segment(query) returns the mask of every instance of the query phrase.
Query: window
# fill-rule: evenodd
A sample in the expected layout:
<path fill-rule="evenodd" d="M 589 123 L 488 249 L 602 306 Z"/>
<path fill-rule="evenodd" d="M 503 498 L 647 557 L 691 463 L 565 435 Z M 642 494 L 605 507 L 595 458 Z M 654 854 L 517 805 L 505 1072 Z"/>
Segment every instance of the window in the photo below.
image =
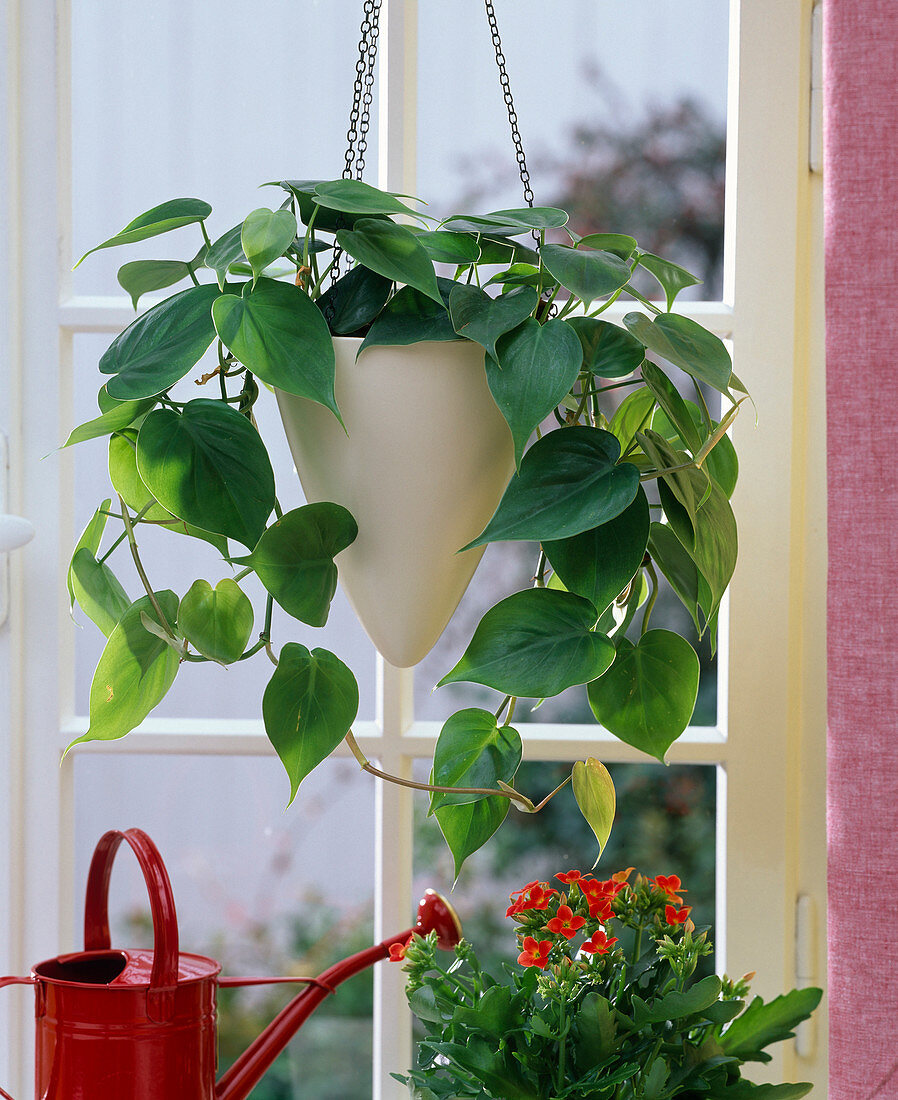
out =
<path fill-rule="evenodd" d="M 38 960 L 75 945 L 86 859 L 102 827 L 145 823 L 173 866 L 224 805 L 245 802 L 265 811 L 252 825 L 260 839 L 280 811 L 277 768 L 251 705 L 251 679 L 188 687 L 124 741 L 59 755 L 85 725 L 85 698 L 94 641 L 70 623 L 62 578 L 77 528 L 87 517 L 78 497 L 102 464 L 104 455 L 50 455 L 83 409 L 81 379 L 94 369 L 99 348 L 134 316 L 113 278 L 119 258 L 108 252 L 71 274 L 72 259 L 119 224 L 171 194 L 195 194 L 219 204 L 223 230 L 251 203 L 256 183 L 313 160 L 315 173 L 338 175 L 358 21 L 357 0 L 264 0 L 251 10 L 204 0 L 145 8 L 94 0 L 11 0 L 1 33 L 10 77 L 1 92 L 10 122 L 3 154 L 4 250 L 0 428 L 10 438 L 10 510 L 30 516 L 39 530 L 35 543 L 12 559 L 11 616 L 0 632 L 0 830 L 4 904 L 0 906 L 0 968 L 19 973 Z M 719 300 L 684 302 L 685 311 L 733 343 L 736 369 L 756 398 L 759 424 L 743 414 L 735 427 L 743 467 L 735 500 L 742 544 L 719 661 L 716 722 L 692 727 L 670 753 L 673 764 L 716 768 L 718 945 L 732 973 L 761 968 L 756 991 L 771 996 L 800 980 L 823 981 L 822 522 L 822 349 L 818 181 L 807 168 L 811 0 L 733 0 L 730 6 L 724 275 Z M 381 31 L 377 149 L 369 150 L 370 177 L 393 191 L 454 196 L 435 175 L 443 106 L 432 89 L 467 78 L 458 61 L 463 22 L 470 17 L 478 51 L 477 71 L 496 122 L 495 148 L 507 141 L 482 12 L 474 0 L 449 7 L 426 0 L 386 0 Z M 414 868 L 413 803 L 408 792 L 374 786 L 339 759 L 320 778 L 319 797 L 344 798 L 363 823 L 349 859 L 353 897 L 373 894 L 373 918 L 351 903 L 341 915 L 348 951 L 356 934 L 381 937 L 408 925 Z M 356 732 L 365 751 L 389 771 L 409 775 L 436 739 L 440 714 L 419 703 L 414 674 L 384 667 L 344 607 L 333 620 L 344 651 L 351 635 L 364 702 Z M 560 73 L 567 41 L 586 38 L 604 49 L 598 23 L 626 34 L 618 5 L 556 1 L 552 35 L 544 34 L 547 4 L 521 0 L 497 11 L 521 118 L 542 117 L 555 92 L 530 74 L 544 55 Z M 411 1033 L 397 1024 L 404 1003 L 400 968 L 379 967 L 374 978 L 374 1096 L 395 1094 L 388 1073 L 409 1066 Z M 527 759 L 568 760 L 590 754 L 624 765 L 636 755 L 592 725 L 555 720 L 526 725 Z M 26 1096 L 31 1008 L 24 993 L 2 992 L 0 1005 L 0 1084 Z M 792 1079 L 824 1080 L 822 1018 L 794 1049 L 779 1055 Z M 807 974 L 795 975 L 796 899 L 805 895 L 820 924 Z M 674 30 L 690 41 L 697 32 L 680 26 L 633 54 L 659 84 Z M 223 832 L 220 848 L 203 855 L 209 904 L 236 902 L 217 888 L 226 872 L 215 863 L 239 841 Z M 160 808 L 154 785 L 160 755 L 181 786 L 176 802 Z M 266 866 L 276 868 L 284 830 L 263 851 L 254 903 L 264 904 Z M 692 1 L 695 26 L 721 19 L 722 0 Z M 633 19 L 670 20 L 668 4 L 627 4 Z M 154 802 L 164 836 L 149 822 L 118 819 Z M 295 896 L 316 882 L 296 868 Z"/>

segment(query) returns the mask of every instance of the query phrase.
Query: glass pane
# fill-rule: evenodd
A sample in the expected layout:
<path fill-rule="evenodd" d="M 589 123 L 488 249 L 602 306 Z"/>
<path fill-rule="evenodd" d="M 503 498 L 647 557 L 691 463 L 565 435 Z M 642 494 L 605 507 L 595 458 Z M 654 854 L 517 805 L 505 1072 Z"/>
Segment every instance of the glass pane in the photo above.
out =
<path fill-rule="evenodd" d="M 721 0 L 628 0 L 521 0 L 498 6 L 498 22 L 536 203 L 567 208 L 576 232 L 623 231 L 635 234 L 644 249 L 677 261 L 704 279 L 704 285 L 683 295 L 714 299 L 721 294 L 721 274 L 729 5 Z M 458 0 L 452 5 L 422 3 L 419 7 L 418 193 L 440 214 L 521 206 L 524 201 L 482 0 Z"/>
<path fill-rule="evenodd" d="M 609 768 L 616 786 L 618 807 L 612 834 L 595 873 L 601 878 L 631 866 L 647 876 L 678 874 L 687 889 L 686 899 L 697 927 L 713 926 L 715 918 L 716 768 L 712 766 L 637 764 L 610 764 Z M 552 880 L 555 874 L 577 868 L 586 873 L 596 858 L 596 841 L 567 790 L 562 792 L 538 815 L 519 814 L 513 808 L 499 830 L 485 846 L 466 861 L 451 898 L 461 918 L 466 935 L 490 969 L 501 960 L 512 960 L 515 942 L 512 922 L 504 917 L 510 892 L 533 880 Z M 427 803 L 423 796 L 416 801 L 415 893 L 429 886 L 443 892 L 452 890 L 453 862 L 434 818 L 425 818 Z M 570 763 L 524 762 L 515 785 L 535 797 L 552 789 L 570 773 Z M 428 765 L 419 760 L 415 776 L 421 781 L 427 781 Z"/>
<path fill-rule="evenodd" d="M 285 178 L 335 178 L 342 171 L 362 5 L 358 0 L 261 0 L 251 5 L 232 0 L 196 0 L 189 4 L 163 0 L 149 7 L 110 0 L 75 0 L 72 6 L 73 261 L 146 210 L 174 197 L 189 196 L 207 200 L 215 210 L 208 224 L 213 240 L 258 206 L 279 206 L 283 192 L 260 184 Z M 195 225 L 133 247 L 99 252 L 72 274 L 76 294 L 122 294 L 114 276 L 121 263 L 138 258 L 190 259 L 202 241 Z M 377 181 L 377 138 L 369 140 L 366 178 Z M 376 136 L 376 97 L 370 131 Z"/>
<path fill-rule="evenodd" d="M 273 668 L 263 652 L 248 660 L 228 667 L 194 663 L 182 668 L 171 690 L 154 713 L 159 716 L 176 717 L 260 719 L 262 695 Z M 315 629 L 290 618 L 275 604 L 272 637 L 276 653 L 288 640 L 332 650 L 353 670 L 360 685 L 360 720 L 373 720 L 375 713 L 375 651 L 339 588 L 325 628 Z M 200 540 L 158 531 L 151 525 L 143 525 L 137 530 L 150 580 L 156 590 L 171 588 L 181 597 L 199 576 L 213 584 L 234 573 L 214 548 Z M 110 489 L 107 471 L 107 440 L 91 440 L 62 453 L 58 461 L 75 463 L 75 523 L 78 535 Z M 267 443 L 275 471 L 279 499 L 285 511 L 305 503 L 272 395 L 263 386 L 255 408 L 260 429 Z M 101 380 L 95 366 L 109 342 L 109 336 L 77 335 L 74 342 L 75 378 L 73 420 L 76 424 L 98 416 L 94 396 Z M 76 712 L 87 715 L 90 687 L 95 667 L 105 641 L 100 631 L 76 608 L 75 617 L 84 629 L 71 628 L 76 634 Z M 107 561 L 132 599 L 143 593 L 126 544 L 122 544 Z M 263 626 L 265 602 L 264 591 L 254 576 L 242 584 L 256 611 L 253 641 Z M 203 363 L 172 391 L 177 400 L 179 392 L 195 395 L 194 379 L 206 369 Z M 120 522 L 109 519 L 104 550 L 122 530 Z M 237 555 L 246 552 L 233 543 Z"/>
<path fill-rule="evenodd" d="M 278 761 L 262 758 L 82 755 L 75 760 L 76 897 L 80 895 L 96 840 L 110 827 L 139 825 L 153 838 L 169 870 L 177 906 L 182 949 L 216 958 L 229 975 L 318 974 L 332 963 L 373 943 L 374 786 L 350 761 L 329 761 L 305 780 L 297 800 L 285 813 L 283 776 Z M 367 1100 L 371 1096 L 372 974 L 370 969 L 347 981 L 310 1019 L 253 1094 L 254 1100 L 283 1100 L 301 1094 L 329 1100 Z M 220 1070 L 229 1065 L 290 997 L 286 987 L 220 991 Z M 123 847 L 117 857 L 110 895 L 112 946 L 150 946 L 152 938 L 146 891 L 134 857 Z M 81 937 L 81 912 L 74 914 L 75 936 Z"/>

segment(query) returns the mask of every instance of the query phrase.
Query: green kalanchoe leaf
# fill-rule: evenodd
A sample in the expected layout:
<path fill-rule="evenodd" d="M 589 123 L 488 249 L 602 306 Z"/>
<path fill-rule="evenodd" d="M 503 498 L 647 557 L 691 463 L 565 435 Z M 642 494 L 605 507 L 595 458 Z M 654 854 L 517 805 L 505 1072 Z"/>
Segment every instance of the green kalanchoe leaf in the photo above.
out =
<path fill-rule="evenodd" d="M 182 635 L 202 655 L 223 665 L 233 663 L 243 654 L 252 631 L 253 621 L 252 604 L 234 580 L 226 578 L 218 582 L 214 589 L 210 583 L 202 579 L 196 580 L 181 601 L 178 614 L 178 627 Z"/>
<path fill-rule="evenodd" d="M 510 726 L 499 727 L 496 718 L 491 712 L 474 707 L 454 713 L 443 725 L 435 748 L 431 784 L 439 786 L 489 788 L 496 789 L 499 780 L 510 784 L 522 760 L 522 745 L 520 735 Z M 431 799 L 431 812 L 443 806 L 468 804 L 479 800 L 481 796 L 462 793 L 453 794 L 433 793 Z"/>
<path fill-rule="evenodd" d="M 793 1038 L 795 1028 L 804 1020 L 808 1018 L 821 1000 L 822 991 L 814 986 L 802 989 L 796 989 L 767 1003 L 759 997 L 755 997 L 743 1014 L 734 1021 L 720 1039 L 721 1045 L 726 1053 L 743 1061 L 771 1061 L 771 1056 L 762 1049 L 773 1043 Z"/>
<path fill-rule="evenodd" d="M 294 800 L 302 780 L 334 750 L 349 732 L 358 710 L 358 686 L 350 669 L 332 653 L 319 647 L 311 651 L 298 643 L 287 643 L 281 650 L 277 667 L 264 693 L 262 707 L 266 733 L 286 769 L 291 785 L 290 804 Z"/>
<path fill-rule="evenodd" d="M 587 600 L 570 593 L 538 588 L 516 593 L 499 602 L 483 616 L 466 651 L 453 669 L 437 685 L 458 682 L 479 683 L 515 697 L 547 698 L 575 685 L 586 683 L 602 675 L 614 660 L 614 645 L 604 635 L 591 632 L 597 617 L 596 609 Z"/>

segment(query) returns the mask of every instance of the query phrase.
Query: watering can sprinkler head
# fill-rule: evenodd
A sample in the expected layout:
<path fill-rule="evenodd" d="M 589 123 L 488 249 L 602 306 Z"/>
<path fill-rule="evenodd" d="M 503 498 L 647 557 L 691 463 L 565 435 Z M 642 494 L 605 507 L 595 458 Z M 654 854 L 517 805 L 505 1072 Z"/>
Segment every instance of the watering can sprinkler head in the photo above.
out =
<path fill-rule="evenodd" d="M 437 946 L 444 950 L 452 950 L 462 939 L 462 929 L 460 919 L 451 904 L 434 890 L 428 888 L 418 905 L 416 926 L 411 930 L 416 934 L 423 936 L 433 930 L 437 935 Z"/>

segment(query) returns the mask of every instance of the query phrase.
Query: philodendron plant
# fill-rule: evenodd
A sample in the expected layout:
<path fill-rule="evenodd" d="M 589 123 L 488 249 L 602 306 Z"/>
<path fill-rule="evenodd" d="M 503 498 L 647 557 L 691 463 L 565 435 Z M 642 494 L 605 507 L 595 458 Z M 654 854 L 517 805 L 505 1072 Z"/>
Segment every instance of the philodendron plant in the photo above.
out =
<path fill-rule="evenodd" d="M 112 494 L 100 505 L 76 546 L 69 572 L 69 594 L 108 638 L 91 687 L 88 741 L 121 738 L 143 721 L 192 662 L 236 663 L 261 652 L 275 667 L 260 704 L 266 731 L 289 774 L 292 799 L 304 777 L 345 739 L 363 767 L 378 775 L 351 735 L 359 701 L 355 676 L 336 654 L 271 635 L 273 602 L 304 624 L 324 626 L 338 580 L 334 557 L 357 537 L 356 520 L 338 503 L 317 502 L 283 513 L 276 493 L 275 474 L 252 412 L 262 384 L 320 403 L 338 417 L 332 335 L 364 336 L 363 346 L 466 339 L 482 348 L 487 382 L 513 439 L 516 469 L 492 519 L 469 546 L 514 539 L 536 543 L 533 587 L 503 599 L 485 614 L 463 656 L 440 683 L 474 682 L 498 691 L 496 711 L 466 708 L 447 719 L 435 748 L 430 805 L 459 866 L 498 829 L 513 801 L 526 812 L 540 806 L 513 785 L 522 756 L 521 736 L 510 724 L 518 697 L 538 700 L 584 684 L 594 716 L 616 736 L 660 760 L 689 723 L 697 695 L 700 663 L 689 641 L 669 630 L 649 627 L 661 572 L 687 609 L 699 634 L 715 635 L 718 609 L 736 563 L 736 527 L 729 501 L 737 476 L 736 456 L 726 431 L 744 395 L 723 342 L 694 321 L 671 311 L 678 292 L 699 280 L 673 263 L 642 251 L 631 236 L 605 232 L 578 238 L 560 209 L 535 207 L 448 218 L 439 225 L 399 197 L 353 180 L 288 182 L 280 209 L 259 209 L 218 237 L 210 231 L 211 206 L 197 199 L 174 199 L 141 215 L 97 249 L 130 244 L 188 226 L 197 227 L 200 246 L 190 259 L 131 261 L 119 270 L 119 281 L 136 306 L 144 293 L 188 284 L 142 314 L 114 340 L 101 359 L 100 416 L 73 430 L 66 445 L 108 436 Z M 149 524 L 211 543 L 222 557 L 220 576 L 198 579 L 182 593 L 155 587 L 153 565 L 140 549 L 142 528 Z M 613 814 L 613 788 L 604 767 L 592 759 L 572 769 L 574 796 L 602 846 Z M 140 581 L 135 600 L 112 570 L 127 545 Z M 656 280 L 666 299 L 663 310 L 632 286 L 638 268 Z M 618 326 L 601 316 L 622 294 L 639 304 Z M 240 583 L 254 572 L 268 594 L 258 615 Z M 692 381 L 691 397 L 680 396 L 668 363 Z M 708 409 L 705 390 L 720 394 L 725 411 L 718 421 Z M 106 540 L 107 519 L 122 525 L 120 534 Z"/>

